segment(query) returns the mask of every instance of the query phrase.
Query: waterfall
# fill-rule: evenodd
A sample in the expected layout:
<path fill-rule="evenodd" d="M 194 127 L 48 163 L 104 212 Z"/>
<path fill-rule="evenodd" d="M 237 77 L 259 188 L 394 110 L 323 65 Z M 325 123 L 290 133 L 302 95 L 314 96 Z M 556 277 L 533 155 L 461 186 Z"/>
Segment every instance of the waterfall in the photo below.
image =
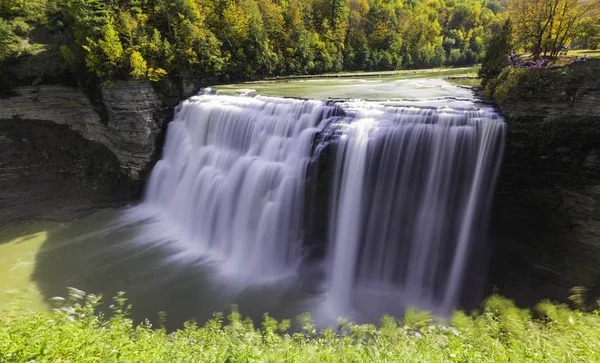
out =
<path fill-rule="evenodd" d="M 485 244 L 485 225 L 503 148 L 504 125 L 495 114 L 488 111 L 394 107 L 381 109 L 373 120 L 373 111 L 366 117 L 357 115 L 338 144 L 336 173 L 333 193 L 330 244 L 331 276 L 330 298 L 336 308 L 352 306 L 354 298 L 374 309 L 376 314 L 381 312 L 400 313 L 408 304 L 446 313 L 456 305 L 469 266 L 472 262 L 473 244 Z"/>
<path fill-rule="evenodd" d="M 390 306 L 415 306 L 445 311 L 455 306 L 465 287 L 465 280 L 471 268 L 486 258 L 475 252 L 485 245 L 486 224 L 504 143 L 504 123 L 493 111 L 474 107 L 463 109 L 432 107 L 393 106 L 367 102 L 325 102 L 256 96 L 231 96 L 204 94 L 183 101 L 169 126 L 162 158 L 153 169 L 141 208 L 151 212 L 159 222 L 149 236 L 159 240 L 171 239 L 185 253 L 192 249 L 209 258 L 226 274 L 245 281 L 267 280 L 298 272 L 308 259 L 321 259 L 325 273 L 327 302 L 341 314 L 365 305 L 376 314 L 392 312 Z M 317 245 L 324 251 L 319 257 L 309 251 Z M 327 158 L 328 171 L 319 166 L 323 158 Z"/>
<path fill-rule="evenodd" d="M 221 261 L 225 270 L 232 274 L 250 277 L 272 277 L 292 268 L 300 261 L 301 253 L 303 193 L 306 168 L 311 156 L 311 146 L 318 124 L 334 108 L 321 105 L 317 102 L 255 97 L 220 96 L 208 94 L 190 98 L 181 104 L 174 121 L 169 124 L 163 157 L 154 168 L 148 186 L 144 204 L 158 210 L 183 234 L 185 239 Z"/>
<path fill-rule="evenodd" d="M 337 228 L 330 238 L 330 242 L 334 247 L 331 282 L 331 294 L 337 298 L 337 304 L 342 311 L 347 310 L 350 306 L 349 301 L 352 294 L 352 282 L 356 267 L 358 251 L 361 239 L 361 226 L 364 207 L 362 195 L 364 191 L 364 175 L 367 165 L 367 152 L 369 132 L 374 123 L 374 119 L 360 119 L 350 125 L 346 134 L 341 137 L 338 157 L 341 161 L 336 168 L 336 179 L 335 185 L 337 197 L 334 206 L 336 212 L 332 214 L 334 224 Z"/>

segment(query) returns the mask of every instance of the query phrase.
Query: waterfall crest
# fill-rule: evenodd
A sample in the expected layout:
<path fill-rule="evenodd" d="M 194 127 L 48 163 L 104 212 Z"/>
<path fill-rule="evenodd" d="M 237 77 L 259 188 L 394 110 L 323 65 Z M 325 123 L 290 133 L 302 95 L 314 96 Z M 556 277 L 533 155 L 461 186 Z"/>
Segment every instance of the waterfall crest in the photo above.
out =
<path fill-rule="evenodd" d="M 472 265 L 484 257 L 475 253 L 485 242 L 486 225 L 504 142 L 505 124 L 492 110 L 386 106 L 378 103 L 358 102 L 339 103 L 277 98 L 205 94 L 183 101 L 169 126 L 163 156 L 152 171 L 142 208 L 151 211 L 162 224 L 152 233 L 176 240 L 183 253 L 191 248 L 215 261 L 221 271 L 245 281 L 267 279 L 295 273 L 311 255 L 309 249 L 320 243 L 327 289 L 327 299 L 341 314 L 365 305 L 376 314 L 395 312 L 391 306 L 414 304 L 424 308 L 447 311 L 456 305 Z M 330 170 L 322 170 L 322 157 L 327 157 Z"/>

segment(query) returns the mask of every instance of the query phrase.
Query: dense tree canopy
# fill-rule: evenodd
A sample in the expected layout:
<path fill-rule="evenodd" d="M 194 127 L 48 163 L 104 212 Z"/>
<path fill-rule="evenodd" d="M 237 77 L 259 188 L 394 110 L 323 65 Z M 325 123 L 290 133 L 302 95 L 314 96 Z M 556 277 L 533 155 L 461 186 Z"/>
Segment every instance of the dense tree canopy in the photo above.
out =
<path fill-rule="evenodd" d="M 503 69 L 509 65 L 507 56 L 511 51 L 513 43 L 513 28 L 510 19 L 507 19 L 503 25 L 500 31 L 492 36 L 488 43 L 485 56 L 479 71 L 479 75 L 482 81 L 482 86 L 487 86 L 487 83 L 495 78 L 501 73 Z"/>
<path fill-rule="evenodd" d="M 0 0 L 0 61 L 12 62 L 35 58 L 28 66 L 33 70 L 29 80 L 39 81 L 51 74 L 69 74 L 81 79 L 104 81 L 129 78 L 159 80 L 165 77 L 199 77 L 214 76 L 226 79 L 249 79 L 275 75 L 363 70 L 387 70 L 473 64 L 481 61 L 492 35 L 499 33 L 505 20 L 511 17 L 516 44 L 538 57 L 542 54 L 554 55 L 566 45 L 573 44 L 595 48 L 600 42 L 600 1 L 594 0 L 106 0 Z"/>
<path fill-rule="evenodd" d="M 155 0 L 0 0 L 0 61 L 51 50 L 60 55 L 63 67 L 69 67 L 69 72 L 103 80 L 130 78 L 157 80 L 167 76 L 198 76 L 213 75 L 226 78 L 253 78 L 273 75 L 330 72 L 346 70 L 388 70 L 449 65 L 473 64 L 483 59 L 485 38 L 500 28 L 506 4 L 501 0 Z M 37 51 L 31 47 L 34 43 L 39 45 Z"/>
<path fill-rule="evenodd" d="M 482 61 L 493 34 L 499 34 L 506 19 L 512 19 L 514 44 L 538 57 L 542 54 L 554 55 L 566 45 L 595 48 L 600 44 L 600 1 L 596 0 L 105 0 L 0 0 L 0 61 L 26 64 L 31 70 L 28 81 L 38 82 L 51 76 L 72 75 L 79 80 L 107 81 L 128 78 L 158 80 L 168 77 L 178 78 L 215 76 L 225 79 L 252 79 L 266 76 L 362 70 L 387 70 L 473 64 Z M 13 79 L 0 71 L 0 78 Z"/>

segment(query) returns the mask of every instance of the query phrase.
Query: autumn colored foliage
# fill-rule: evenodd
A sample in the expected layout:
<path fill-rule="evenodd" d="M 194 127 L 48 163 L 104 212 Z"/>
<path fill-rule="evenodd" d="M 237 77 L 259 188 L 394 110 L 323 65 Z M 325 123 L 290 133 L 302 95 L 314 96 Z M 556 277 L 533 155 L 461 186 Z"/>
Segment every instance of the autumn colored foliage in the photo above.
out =
<path fill-rule="evenodd" d="M 181 76 L 216 76 L 228 79 L 248 79 L 276 75 L 317 73 L 362 70 L 388 70 L 474 64 L 483 59 L 486 37 L 500 29 L 504 10 L 503 1 L 481 0 L 210 0 L 0 0 L 0 60 L 15 59 L 49 50 L 61 56 L 62 66 L 70 68 L 66 71 L 79 75 L 84 73 L 101 80 L 130 78 L 158 80 L 168 75 Z"/>

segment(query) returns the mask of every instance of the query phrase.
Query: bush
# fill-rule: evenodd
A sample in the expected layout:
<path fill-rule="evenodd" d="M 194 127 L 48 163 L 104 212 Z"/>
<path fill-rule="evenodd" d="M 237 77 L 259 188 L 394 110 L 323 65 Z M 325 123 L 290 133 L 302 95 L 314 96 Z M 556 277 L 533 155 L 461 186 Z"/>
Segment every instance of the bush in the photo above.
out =
<path fill-rule="evenodd" d="M 488 96 L 498 102 L 503 103 L 508 101 L 512 98 L 517 98 L 519 93 L 521 80 L 522 78 L 532 72 L 532 70 L 525 68 L 517 68 L 507 67 L 495 78 L 488 81 L 485 88 Z"/>
<path fill-rule="evenodd" d="M 225 319 L 220 313 L 201 327 L 190 321 L 182 329 L 169 333 L 162 328 L 156 329 L 147 321 L 137 326 L 127 316 L 129 308 L 122 293 L 116 297 L 112 306 L 113 315 L 109 318 L 95 312 L 101 298 L 72 289 L 68 300 L 56 298 L 60 305 L 52 312 L 34 314 L 0 315 L 0 362 L 24 362 L 28 361 L 71 362 L 87 361 L 132 362 L 137 361 L 170 362 L 194 361 L 209 362 L 246 362 L 255 361 L 278 362 L 338 362 L 363 361 L 434 362 L 527 362 L 600 361 L 600 312 L 588 313 L 571 310 L 564 306 L 543 302 L 536 308 L 537 318 L 533 318 L 529 311 L 517 308 L 511 301 L 495 295 L 486 301 L 480 313 L 456 312 L 447 324 L 436 322 L 431 314 L 408 310 L 402 322 L 388 316 L 381 319 L 380 327 L 341 322 L 338 329 L 317 330 L 309 315 L 305 315 L 299 320 L 303 329 L 290 333 L 290 321 L 278 321 L 265 314 L 261 327 L 257 327 L 249 320 L 242 318 L 235 308 Z"/>

